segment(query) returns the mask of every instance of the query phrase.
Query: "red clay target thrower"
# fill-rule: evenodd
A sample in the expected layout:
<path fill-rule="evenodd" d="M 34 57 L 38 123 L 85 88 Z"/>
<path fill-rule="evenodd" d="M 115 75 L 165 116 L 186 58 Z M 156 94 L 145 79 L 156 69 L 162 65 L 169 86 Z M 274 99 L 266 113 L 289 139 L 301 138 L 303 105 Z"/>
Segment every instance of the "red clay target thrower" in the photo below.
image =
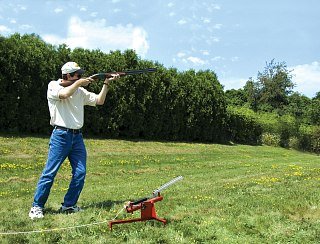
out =
<path fill-rule="evenodd" d="M 140 218 L 129 219 L 121 220 L 113 220 L 109 222 L 109 227 L 111 231 L 114 224 L 121 224 L 128 223 L 145 221 L 150 220 L 155 220 L 161 222 L 165 225 L 167 221 L 165 219 L 157 217 L 156 211 L 155 208 L 155 203 L 163 200 L 163 196 L 160 195 L 160 192 L 178 181 L 182 180 L 184 178 L 181 176 L 179 176 L 163 185 L 156 190 L 154 190 L 151 196 L 147 197 L 131 202 L 128 203 L 125 207 L 125 208 L 128 214 L 129 213 L 133 214 L 133 212 L 140 209 L 141 210 L 141 214 Z"/>

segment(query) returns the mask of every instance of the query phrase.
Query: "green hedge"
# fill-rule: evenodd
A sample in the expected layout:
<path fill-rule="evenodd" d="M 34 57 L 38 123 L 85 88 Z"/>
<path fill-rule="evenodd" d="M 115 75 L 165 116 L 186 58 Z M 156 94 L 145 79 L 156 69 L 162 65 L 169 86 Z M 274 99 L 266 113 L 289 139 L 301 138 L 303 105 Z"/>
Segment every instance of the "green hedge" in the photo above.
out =
<path fill-rule="evenodd" d="M 36 35 L 25 35 L 15 34 L 7 38 L 0 36 L 0 64 L 1 68 L 0 81 L 0 97 L 1 105 L 0 130 L 6 132 L 10 131 L 26 133 L 47 133 L 51 131 L 46 95 L 47 85 L 49 81 L 60 77 L 60 68 L 66 62 L 71 60 L 76 62 L 85 69 L 87 75 L 102 71 L 116 71 L 154 67 L 159 68 L 156 73 L 125 77 L 118 80 L 111 85 L 105 106 L 86 107 L 84 131 L 89 134 L 107 137 L 118 137 L 175 140 L 191 140 L 217 142 L 229 140 L 228 133 L 228 118 L 223 88 L 218 81 L 215 73 L 209 70 L 196 72 L 192 70 L 179 72 L 175 69 L 166 69 L 160 64 L 146 60 L 141 60 L 133 50 L 111 52 L 107 54 L 97 50 L 88 50 L 80 48 L 72 50 L 65 45 L 55 46 L 47 44 Z M 102 86 L 101 82 L 89 86 L 89 90 L 98 93 Z"/>
<path fill-rule="evenodd" d="M 229 124 L 229 128 L 230 136 L 231 140 L 240 143 L 259 144 L 261 141 L 261 137 L 263 130 L 261 124 L 258 122 L 256 114 L 251 110 L 244 107 L 240 108 L 241 107 L 233 107 L 229 106 L 228 109 L 229 121 L 228 126 Z"/>
<path fill-rule="evenodd" d="M 257 114 L 259 122 L 262 126 L 263 131 L 261 140 L 262 144 L 273 146 L 279 146 L 299 150 L 313 152 L 319 154 L 320 152 L 320 127 L 318 126 L 303 124 L 299 124 L 297 120 L 291 116 L 278 116 L 276 120 L 272 114 L 268 117 L 270 118 L 269 122 L 265 113 L 263 116 Z M 262 123 L 260 122 L 263 117 L 266 120 Z M 272 124 L 272 127 L 269 126 Z M 263 126 L 268 125 L 265 127 Z"/>

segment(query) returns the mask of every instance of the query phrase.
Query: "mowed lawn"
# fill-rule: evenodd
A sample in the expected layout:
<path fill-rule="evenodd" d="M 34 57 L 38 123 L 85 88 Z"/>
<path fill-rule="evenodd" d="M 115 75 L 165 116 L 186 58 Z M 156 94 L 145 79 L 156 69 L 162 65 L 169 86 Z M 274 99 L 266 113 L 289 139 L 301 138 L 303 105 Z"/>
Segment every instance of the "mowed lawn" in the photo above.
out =
<path fill-rule="evenodd" d="M 30 221 L 28 215 L 37 181 L 45 163 L 48 146 L 49 137 L 15 137 L 1 136 L 0 141 L 0 200 L 1 208 L 0 243 L 229 243 L 320 243 L 320 159 L 317 155 L 279 148 L 264 146 L 232 145 L 194 143 L 85 139 L 88 152 L 87 174 L 86 183 L 78 203 L 85 211 L 68 215 L 57 213 L 70 180 L 70 167 L 66 161 L 58 174 L 46 206 L 45 219 Z M 179 175 L 183 175 L 183 179 L 162 192 L 164 200 L 155 204 L 158 216 L 167 219 L 167 225 L 153 221 L 116 225 L 110 232 L 108 224 L 129 200 L 134 200 L 150 195 L 155 189 Z M 116 219 L 126 219 L 139 217 L 139 210 L 132 215 L 122 211 Z M 18 233 L 39 230 L 44 232 Z"/>

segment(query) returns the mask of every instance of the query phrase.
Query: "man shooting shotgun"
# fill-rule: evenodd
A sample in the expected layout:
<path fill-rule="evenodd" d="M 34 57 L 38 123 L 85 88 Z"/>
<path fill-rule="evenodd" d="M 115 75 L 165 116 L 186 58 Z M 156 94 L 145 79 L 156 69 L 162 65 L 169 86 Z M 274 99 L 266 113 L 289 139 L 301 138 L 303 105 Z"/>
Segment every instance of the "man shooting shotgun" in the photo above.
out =
<path fill-rule="evenodd" d="M 48 156 L 46 164 L 38 182 L 29 216 L 32 219 L 44 217 L 43 210 L 48 198 L 55 177 L 64 160 L 68 157 L 72 170 L 72 176 L 71 181 L 60 210 L 62 212 L 71 213 L 80 211 L 80 208 L 76 205 L 81 192 L 83 188 L 86 174 L 86 166 L 87 154 L 81 131 L 84 121 L 84 105 L 95 106 L 104 105 L 110 82 L 117 79 L 121 76 L 139 73 L 154 72 L 154 69 L 107 73 L 99 73 L 87 78 L 81 77 L 84 72 L 76 62 L 68 62 L 61 67 L 62 78 L 57 80 L 52 81 L 48 84 L 47 97 L 50 116 L 50 124 L 54 127 L 50 139 Z M 91 93 L 83 87 L 98 79 L 105 80 L 99 94 Z"/>

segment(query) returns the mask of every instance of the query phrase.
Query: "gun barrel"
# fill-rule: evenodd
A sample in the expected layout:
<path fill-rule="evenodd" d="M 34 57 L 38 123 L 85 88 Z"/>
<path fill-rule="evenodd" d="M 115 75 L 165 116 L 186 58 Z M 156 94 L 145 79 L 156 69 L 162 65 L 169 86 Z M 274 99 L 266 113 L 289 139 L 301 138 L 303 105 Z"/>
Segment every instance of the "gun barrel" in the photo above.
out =
<path fill-rule="evenodd" d="M 147 73 L 155 72 L 157 69 L 155 68 L 147 68 L 149 69 L 134 70 L 132 70 L 124 71 L 125 74 L 128 75 L 140 74 Z"/>
<path fill-rule="evenodd" d="M 155 68 L 149 68 L 145 69 L 137 70 L 132 70 L 117 72 L 111 72 L 107 73 L 103 72 L 98 73 L 91 76 L 89 77 L 96 80 L 104 80 L 104 79 L 112 77 L 113 74 L 117 74 L 121 76 L 132 75 L 147 73 L 157 72 L 156 71 L 158 70 Z"/>

